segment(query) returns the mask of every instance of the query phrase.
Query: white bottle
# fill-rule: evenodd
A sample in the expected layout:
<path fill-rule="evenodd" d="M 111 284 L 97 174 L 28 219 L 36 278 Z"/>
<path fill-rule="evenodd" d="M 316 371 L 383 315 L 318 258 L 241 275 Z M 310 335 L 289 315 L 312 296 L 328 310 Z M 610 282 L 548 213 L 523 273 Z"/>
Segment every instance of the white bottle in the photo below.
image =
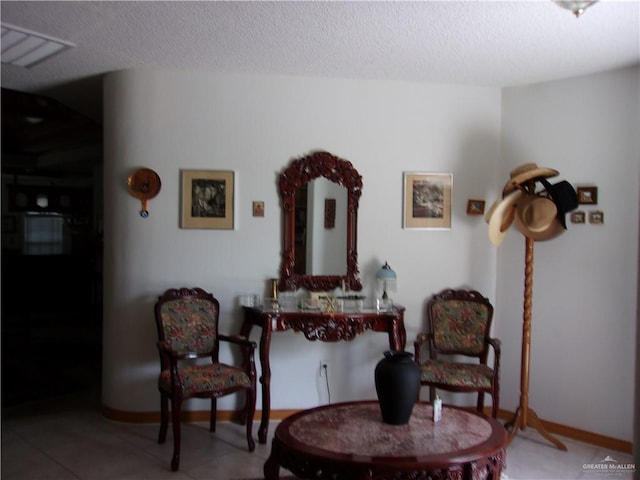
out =
<path fill-rule="evenodd" d="M 442 401 L 440 397 L 438 396 L 437 395 L 433 403 L 433 421 L 436 422 L 440 421 L 442 416 Z"/>

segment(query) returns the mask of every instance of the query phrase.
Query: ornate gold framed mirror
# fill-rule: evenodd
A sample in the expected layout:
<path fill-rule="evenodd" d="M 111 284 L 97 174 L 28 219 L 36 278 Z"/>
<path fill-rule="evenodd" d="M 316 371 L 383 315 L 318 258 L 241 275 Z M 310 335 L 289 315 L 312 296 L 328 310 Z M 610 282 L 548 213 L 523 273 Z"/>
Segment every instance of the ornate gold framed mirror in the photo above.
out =
<path fill-rule="evenodd" d="M 357 221 L 359 201 L 362 190 L 362 177 L 350 162 L 322 150 L 291 161 L 280 175 L 278 187 L 281 199 L 283 218 L 283 247 L 279 286 L 280 290 L 289 291 L 304 288 L 310 291 L 321 291 L 330 290 L 342 285 L 352 291 L 359 291 L 363 288 L 358 277 L 357 232 Z"/>

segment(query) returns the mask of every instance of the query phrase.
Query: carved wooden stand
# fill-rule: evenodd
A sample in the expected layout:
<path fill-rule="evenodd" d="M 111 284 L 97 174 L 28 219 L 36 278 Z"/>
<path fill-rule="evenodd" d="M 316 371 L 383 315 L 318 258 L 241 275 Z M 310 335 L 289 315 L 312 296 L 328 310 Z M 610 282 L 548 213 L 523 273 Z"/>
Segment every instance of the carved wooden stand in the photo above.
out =
<path fill-rule="evenodd" d="M 383 332 L 387 333 L 391 350 L 404 351 L 406 343 L 406 331 L 404 323 L 404 307 L 396 304 L 391 310 L 384 312 L 375 311 L 330 313 L 318 311 L 293 310 L 291 311 L 267 310 L 257 307 L 243 307 L 243 323 L 239 334 L 249 339 L 253 326 L 261 329 L 259 352 L 261 371 L 260 382 L 262 386 L 262 407 L 261 422 L 258 432 L 259 443 L 266 443 L 270 416 L 270 346 L 272 333 L 290 330 L 303 333 L 306 339 L 313 341 L 333 342 L 354 340 L 357 335 L 370 331 Z"/>
<path fill-rule="evenodd" d="M 505 424 L 505 428 L 509 431 L 508 440 L 509 444 L 519 429 L 524 430 L 529 426 L 534 427 L 541 435 L 552 443 L 560 450 L 567 451 L 567 447 L 563 443 L 546 431 L 541 421 L 533 409 L 529 408 L 529 399 L 528 395 L 529 387 L 531 329 L 532 307 L 533 273 L 533 263 L 534 241 L 526 236 L 525 258 L 524 306 L 523 323 L 522 347 L 521 358 L 521 388 L 520 403 L 513 418 Z"/>

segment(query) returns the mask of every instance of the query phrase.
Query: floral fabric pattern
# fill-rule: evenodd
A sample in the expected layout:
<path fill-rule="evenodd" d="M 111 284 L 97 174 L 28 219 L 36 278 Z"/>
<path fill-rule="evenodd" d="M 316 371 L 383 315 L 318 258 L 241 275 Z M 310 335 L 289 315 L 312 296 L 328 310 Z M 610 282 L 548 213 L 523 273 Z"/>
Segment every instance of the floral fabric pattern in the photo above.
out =
<path fill-rule="evenodd" d="M 182 353 L 189 352 L 205 353 L 212 350 L 216 341 L 216 318 L 215 305 L 211 302 L 204 299 L 191 299 L 187 300 L 174 300 L 163 304 L 161 312 L 162 326 L 165 333 L 165 337 L 169 342 L 172 350 Z"/>
<path fill-rule="evenodd" d="M 461 300 L 438 301 L 431 309 L 431 317 L 435 348 L 442 352 L 456 352 L 477 355 L 481 353 L 485 347 L 485 339 L 489 318 L 489 313 L 486 306 L 477 302 Z"/>
<path fill-rule="evenodd" d="M 444 385 L 459 388 L 480 388 L 488 390 L 492 388 L 494 373 L 490 367 L 480 364 L 460 363 L 456 363 L 434 360 L 428 360 L 424 363 L 419 365 L 421 374 L 421 383 Z"/>
<path fill-rule="evenodd" d="M 415 358 L 420 370 L 420 384 L 429 386 L 430 400 L 435 401 L 437 389 L 460 392 L 478 392 L 477 410 L 482 412 L 484 408 L 484 394 L 489 393 L 492 398 L 491 416 L 496 419 L 499 407 L 499 380 L 501 345 L 499 339 L 489 337 L 493 311 L 493 307 L 487 298 L 475 290 L 462 290 L 446 289 L 430 298 L 427 308 L 428 333 L 419 333 L 414 344 Z M 492 367 L 488 365 L 489 355 L 493 351 Z M 464 359 L 456 357 L 469 357 Z M 423 355 L 428 352 L 428 356 Z"/>
<path fill-rule="evenodd" d="M 238 368 L 220 363 L 203 365 L 191 365 L 182 367 L 177 371 L 183 397 L 193 396 L 197 393 L 223 391 L 232 387 L 251 387 L 251 380 L 245 372 Z M 171 371 L 167 369 L 162 371 L 158 381 L 158 387 L 162 390 L 170 394 L 172 390 L 171 385 Z"/>
<path fill-rule="evenodd" d="M 171 462 L 171 471 L 179 470 L 181 445 L 180 428 L 183 400 L 196 397 L 210 399 L 210 431 L 215 431 L 217 405 L 216 398 L 244 391 L 245 402 L 241 412 L 245 423 L 248 448 L 251 453 L 255 448 L 252 427 L 256 398 L 256 373 L 254 355 L 256 344 L 243 336 L 218 334 L 219 301 L 212 294 L 199 287 L 169 288 L 159 297 L 153 308 L 158 336 L 157 347 L 160 355 L 161 369 L 157 382 L 161 399 L 159 443 L 164 443 L 167 436 L 171 409 L 171 415 L 175 421 L 173 425 L 173 454 Z M 238 347 L 243 355 L 239 366 L 219 362 L 219 346 L 221 342 Z"/>

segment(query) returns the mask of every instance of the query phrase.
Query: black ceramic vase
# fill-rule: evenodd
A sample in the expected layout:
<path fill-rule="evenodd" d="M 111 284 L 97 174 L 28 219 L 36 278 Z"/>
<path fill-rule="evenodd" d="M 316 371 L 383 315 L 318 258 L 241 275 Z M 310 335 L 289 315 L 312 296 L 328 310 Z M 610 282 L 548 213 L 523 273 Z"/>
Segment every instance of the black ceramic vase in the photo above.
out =
<path fill-rule="evenodd" d="M 384 352 L 384 358 L 379 361 L 375 369 L 375 384 L 383 422 L 394 425 L 403 425 L 408 423 L 419 394 L 420 386 L 420 371 L 418 366 L 414 361 L 410 352 L 389 350 Z"/>

